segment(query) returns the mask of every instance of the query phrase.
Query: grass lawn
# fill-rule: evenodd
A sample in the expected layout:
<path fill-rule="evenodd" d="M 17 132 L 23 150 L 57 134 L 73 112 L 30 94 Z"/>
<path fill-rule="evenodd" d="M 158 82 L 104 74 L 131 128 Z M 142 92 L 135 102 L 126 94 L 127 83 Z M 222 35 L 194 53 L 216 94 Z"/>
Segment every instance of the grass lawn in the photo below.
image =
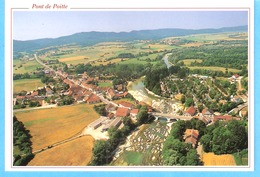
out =
<path fill-rule="evenodd" d="M 85 166 L 90 162 L 92 155 L 92 149 L 94 145 L 94 139 L 90 136 L 84 136 L 79 138 L 52 148 L 37 154 L 36 155 L 29 163 L 27 166 Z"/>
<path fill-rule="evenodd" d="M 248 151 L 246 150 L 242 150 L 242 151 L 238 153 L 234 153 L 233 155 L 237 165 L 240 166 L 247 166 L 248 164 Z"/>
<path fill-rule="evenodd" d="M 127 163 L 127 164 L 131 165 L 135 165 L 137 166 L 142 164 L 143 154 L 139 152 L 127 151 L 125 151 L 123 157 L 123 158 Z"/>
<path fill-rule="evenodd" d="M 13 73 L 16 74 L 21 74 L 28 73 L 36 71 L 37 66 L 38 67 L 42 67 L 36 60 L 28 61 L 24 62 L 26 61 L 15 60 L 14 61 L 13 65 L 14 65 L 13 69 Z M 21 66 L 23 67 L 20 67 Z"/>
<path fill-rule="evenodd" d="M 83 130 L 86 126 L 95 120 L 99 118 L 99 115 L 93 109 L 94 105 L 82 104 L 77 104 L 79 105 L 67 106 L 53 108 L 27 111 L 14 113 L 18 120 L 23 122 L 26 128 L 26 129 L 30 130 L 33 151 L 37 150 L 60 141 L 71 137 L 77 134 Z"/>
<path fill-rule="evenodd" d="M 41 81 L 40 79 L 22 79 L 20 80 L 14 80 L 13 83 L 13 91 L 14 93 L 18 93 L 22 91 L 23 90 L 27 91 L 31 91 L 37 89 L 39 87 L 45 86 L 44 85 Z"/>
<path fill-rule="evenodd" d="M 188 68 L 192 70 L 197 69 L 202 69 L 216 71 L 220 71 L 225 72 L 225 70 L 226 72 L 225 67 L 222 67 L 208 66 L 203 67 L 205 66 L 188 66 Z M 228 68 L 228 71 L 230 71 L 234 73 L 237 73 L 241 71 L 241 70 L 230 68 Z"/>
<path fill-rule="evenodd" d="M 112 83 L 110 82 L 99 82 L 98 85 L 100 87 L 112 87 Z"/>

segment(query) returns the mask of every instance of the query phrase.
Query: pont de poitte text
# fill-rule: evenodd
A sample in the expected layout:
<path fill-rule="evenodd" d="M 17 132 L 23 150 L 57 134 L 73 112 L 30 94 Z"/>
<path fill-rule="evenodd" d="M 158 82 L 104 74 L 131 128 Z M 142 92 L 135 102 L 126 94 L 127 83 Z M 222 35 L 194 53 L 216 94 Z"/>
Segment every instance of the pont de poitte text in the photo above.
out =
<path fill-rule="evenodd" d="M 32 7 L 32 9 L 67 9 L 68 7 L 68 5 L 64 4 L 33 4 Z"/>

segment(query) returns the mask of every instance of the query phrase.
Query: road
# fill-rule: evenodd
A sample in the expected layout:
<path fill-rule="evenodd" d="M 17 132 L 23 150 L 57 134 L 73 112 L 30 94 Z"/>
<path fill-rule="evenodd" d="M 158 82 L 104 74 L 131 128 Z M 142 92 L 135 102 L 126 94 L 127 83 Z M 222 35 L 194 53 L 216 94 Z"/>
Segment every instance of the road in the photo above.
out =
<path fill-rule="evenodd" d="M 236 113 L 244 108 L 248 106 L 248 103 L 243 103 L 245 104 L 242 104 L 238 106 L 230 111 L 229 112 L 229 113 L 233 112 Z"/>
<path fill-rule="evenodd" d="M 184 116 L 171 114 L 167 114 L 155 112 L 150 113 L 151 115 L 159 117 L 163 117 L 173 119 L 188 120 L 190 120 L 194 117 L 190 116 Z"/>
<path fill-rule="evenodd" d="M 50 108 L 57 107 L 57 104 L 54 104 L 50 105 L 38 107 L 36 107 L 25 109 L 19 109 L 12 111 L 15 112 L 20 112 L 33 110 L 44 109 Z"/>
<path fill-rule="evenodd" d="M 38 63 L 52 71 L 54 71 L 56 74 L 61 76 L 64 77 L 64 76 L 48 66 L 49 65 L 46 65 L 38 58 L 36 54 L 34 54 L 34 56 L 36 60 Z M 115 103 L 106 99 L 101 95 L 103 94 L 96 94 L 101 100 L 103 102 L 106 104 L 110 104 L 109 103 L 114 105 L 114 106 L 118 107 L 118 104 Z M 76 85 L 80 86 L 80 87 L 88 90 L 90 90 L 81 84 L 76 83 L 74 80 L 67 78 L 67 79 Z M 95 94 L 95 91 L 94 92 Z"/>

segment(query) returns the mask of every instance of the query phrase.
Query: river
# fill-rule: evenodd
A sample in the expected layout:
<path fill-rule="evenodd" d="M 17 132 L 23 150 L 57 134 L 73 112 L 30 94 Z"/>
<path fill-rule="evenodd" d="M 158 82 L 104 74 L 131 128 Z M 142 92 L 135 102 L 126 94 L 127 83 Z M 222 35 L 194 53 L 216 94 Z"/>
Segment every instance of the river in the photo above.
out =
<path fill-rule="evenodd" d="M 140 102 L 144 102 L 149 105 L 161 112 L 164 113 L 176 113 L 182 106 L 178 101 L 172 98 L 172 99 L 165 98 L 160 96 L 156 95 L 150 91 L 146 89 L 143 82 L 145 78 L 145 76 L 142 77 L 132 82 L 129 82 L 128 85 L 128 91 L 134 98 Z M 171 65 L 168 61 L 168 56 L 172 54 L 171 53 L 164 55 L 163 59 L 167 67 L 169 68 Z"/>
<path fill-rule="evenodd" d="M 170 53 L 166 54 L 163 58 L 163 59 L 168 69 L 172 66 L 169 62 L 168 59 L 170 54 L 171 56 L 172 54 L 173 53 Z"/>

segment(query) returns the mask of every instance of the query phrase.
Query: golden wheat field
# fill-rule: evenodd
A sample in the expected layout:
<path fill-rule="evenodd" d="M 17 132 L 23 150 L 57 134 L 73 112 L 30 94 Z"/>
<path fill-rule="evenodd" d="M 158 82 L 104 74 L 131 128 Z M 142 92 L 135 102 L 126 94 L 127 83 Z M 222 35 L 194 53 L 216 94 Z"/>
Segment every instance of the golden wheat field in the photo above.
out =
<path fill-rule="evenodd" d="M 55 108 L 44 109 L 27 111 L 14 113 L 18 120 L 23 122 L 26 128 L 30 131 L 33 151 L 38 150 L 42 148 L 71 137 L 81 132 L 86 126 L 99 117 L 99 115 L 94 111 L 93 107 L 94 105 L 83 104 L 79 104 L 79 105 L 59 107 Z"/>
<path fill-rule="evenodd" d="M 204 161 L 204 166 L 236 166 L 235 160 L 233 156 L 233 155 L 228 154 L 222 155 L 216 155 L 213 153 L 204 153 L 202 159 L 203 163 Z"/>
<path fill-rule="evenodd" d="M 92 149 L 94 145 L 94 139 L 90 136 L 84 136 L 80 138 L 79 138 L 52 148 L 42 152 L 38 154 L 31 160 L 27 166 L 85 166 L 90 162 L 92 155 Z"/>

